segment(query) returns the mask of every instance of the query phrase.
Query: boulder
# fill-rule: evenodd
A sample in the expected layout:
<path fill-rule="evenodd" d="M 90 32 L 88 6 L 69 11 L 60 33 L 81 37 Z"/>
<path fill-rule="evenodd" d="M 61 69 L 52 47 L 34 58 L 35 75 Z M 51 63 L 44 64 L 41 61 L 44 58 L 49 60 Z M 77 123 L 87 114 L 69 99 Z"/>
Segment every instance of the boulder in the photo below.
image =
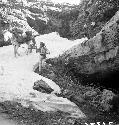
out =
<path fill-rule="evenodd" d="M 35 82 L 34 83 L 33 89 L 36 90 L 37 90 L 44 93 L 48 93 L 48 94 L 52 92 L 53 92 L 53 90 L 46 82 L 41 79 L 42 80 L 38 80 Z"/>
<path fill-rule="evenodd" d="M 62 58 L 66 60 L 68 57 L 69 63 L 69 65 L 71 61 L 74 61 L 74 65 L 79 69 L 79 73 L 86 74 L 91 74 L 100 71 L 105 70 L 105 71 L 109 69 L 114 69 L 114 67 L 118 65 L 117 58 L 118 60 L 118 47 L 119 49 L 118 43 L 119 37 L 118 39 L 119 34 L 118 29 L 119 31 L 119 27 L 117 22 L 119 18 L 119 12 L 116 13 L 116 14 L 104 27 L 96 36 L 84 42 L 80 45 L 80 44 L 76 46 L 65 52 L 62 56 Z M 111 60 L 113 61 L 110 61 Z"/>

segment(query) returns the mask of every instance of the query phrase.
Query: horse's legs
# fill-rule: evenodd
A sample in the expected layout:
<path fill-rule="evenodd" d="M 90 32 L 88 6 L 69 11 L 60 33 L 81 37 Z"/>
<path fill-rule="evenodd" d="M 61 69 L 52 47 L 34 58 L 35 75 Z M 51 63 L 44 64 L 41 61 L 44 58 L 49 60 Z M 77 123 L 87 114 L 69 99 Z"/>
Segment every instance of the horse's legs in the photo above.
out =
<path fill-rule="evenodd" d="M 16 45 L 13 45 L 14 49 L 14 56 L 16 57 L 17 52 L 16 51 Z"/>
<path fill-rule="evenodd" d="M 20 55 L 18 52 L 19 45 L 17 45 L 16 48 L 16 52 L 19 57 Z"/>
<path fill-rule="evenodd" d="M 26 55 L 28 55 L 29 51 L 29 45 L 27 43 Z"/>
<path fill-rule="evenodd" d="M 29 52 L 30 54 L 32 51 L 31 45 L 30 42 L 32 41 L 30 41 L 26 44 L 28 45 L 27 52 L 27 56 Z"/>
<path fill-rule="evenodd" d="M 15 45 L 14 46 L 14 54 L 16 58 L 16 55 L 20 56 L 20 53 L 19 55 L 18 50 L 19 46 Z"/>
<path fill-rule="evenodd" d="M 32 45 L 29 45 L 29 53 L 32 53 Z"/>

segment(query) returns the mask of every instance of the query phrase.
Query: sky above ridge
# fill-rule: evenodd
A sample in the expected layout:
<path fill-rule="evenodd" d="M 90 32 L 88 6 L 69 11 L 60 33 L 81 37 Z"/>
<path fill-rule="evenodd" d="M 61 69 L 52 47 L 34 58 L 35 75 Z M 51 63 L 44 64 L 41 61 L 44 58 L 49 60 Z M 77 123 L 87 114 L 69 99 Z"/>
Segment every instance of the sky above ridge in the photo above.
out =
<path fill-rule="evenodd" d="M 74 4 L 79 4 L 80 2 L 80 0 L 52 0 L 53 2 L 58 3 L 65 3 L 63 2 L 67 3 Z"/>

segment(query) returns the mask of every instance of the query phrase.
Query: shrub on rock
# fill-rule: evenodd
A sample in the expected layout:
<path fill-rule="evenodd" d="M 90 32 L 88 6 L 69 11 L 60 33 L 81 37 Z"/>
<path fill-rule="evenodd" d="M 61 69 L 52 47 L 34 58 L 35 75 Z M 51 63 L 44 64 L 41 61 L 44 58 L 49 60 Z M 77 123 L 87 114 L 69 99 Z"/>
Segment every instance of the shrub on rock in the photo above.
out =
<path fill-rule="evenodd" d="M 113 92 L 108 90 L 104 89 L 102 93 L 101 102 L 101 106 L 103 107 L 104 111 L 112 111 L 118 113 L 119 113 L 119 95 L 114 94 Z"/>

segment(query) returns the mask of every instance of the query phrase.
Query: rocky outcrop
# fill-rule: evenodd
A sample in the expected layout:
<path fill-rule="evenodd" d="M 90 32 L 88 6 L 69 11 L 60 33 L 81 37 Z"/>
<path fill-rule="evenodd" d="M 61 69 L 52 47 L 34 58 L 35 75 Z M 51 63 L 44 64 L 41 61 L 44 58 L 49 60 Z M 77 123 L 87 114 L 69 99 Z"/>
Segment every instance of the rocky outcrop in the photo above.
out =
<path fill-rule="evenodd" d="M 92 38 L 80 44 L 75 46 L 67 51 L 62 55 L 58 58 L 53 59 L 53 62 L 52 59 L 50 60 L 52 64 L 54 64 L 63 65 L 68 71 L 72 71 L 77 77 L 84 76 L 87 78 L 87 83 L 91 75 L 91 78 L 96 77 L 94 78 L 98 77 L 98 79 L 105 76 L 105 74 L 110 74 L 111 72 L 114 73 L 115 71 L 119 71 L 119 48 L 119 22 L 119 10 L 112 19 L 108 22 L 106 24 L 98 34 Z M 110 83 L 104 83 L 108 85 Z M 95 82 L 97 82 L 96 79 Z M 84 80 L 86 80 L 85 78 Z"/>
<path fill-rule="evenodd" d="M 41 79 L 42 80 L 39 80 L 35 82 L 34 83 L 33 89 L 44 93 L 48 93 L 48 94 L 52 92 L 53 92 L 53 90 L 46 82 Z"/>

